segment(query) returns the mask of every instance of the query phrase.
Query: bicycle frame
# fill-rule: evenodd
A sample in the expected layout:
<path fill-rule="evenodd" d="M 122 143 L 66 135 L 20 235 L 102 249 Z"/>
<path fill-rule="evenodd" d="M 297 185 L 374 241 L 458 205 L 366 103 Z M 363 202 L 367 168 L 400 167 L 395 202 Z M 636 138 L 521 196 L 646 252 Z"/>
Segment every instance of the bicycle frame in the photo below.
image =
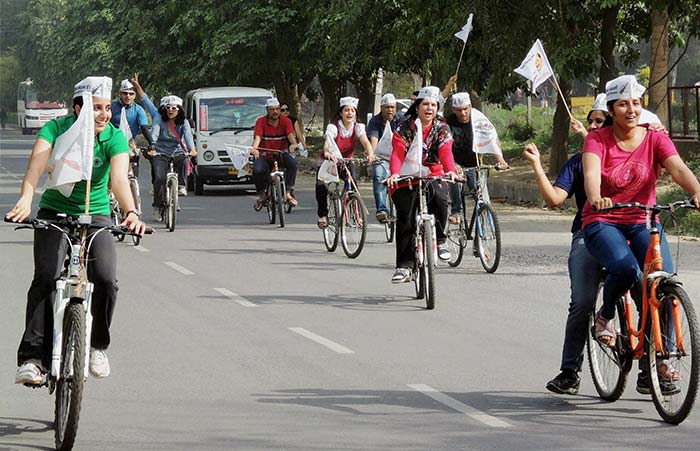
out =
<path fill-rule="evenodd" d="M 426 262 L 422 261 L 424 257 L 423 248 L 426 243 L 423 243 L 420 232 L 425 222 L 429 223 L 433 231 L 432 238 L 433 236 L 432 243 L 429 243 L 431 251 L 435 255 L 433 261 L 437 261 L 437 246 L 435 228 L 435 216 L 428 211 L 426 196 L 427 184 L 422 178 L 418 178 L 418 204 L 416 209 L 415 222 L 416 220 L 415 237 L 416 261 L 417 266 L 421 266 Z"/>
<path fill-rule="evenodd" d="M 641 322 L 639 330 L 635 327 L 631 295 L 626 296 L 625 307 L 625 315 L 630 337 L 630 344 L 634 360 L 641 359 L 644 353 L 645 333 L 647 318 L 651 317 L 651 327 L 656 348 L 663 355 L 668 356 L 668 350 L 665 350 L 661 331 L 661 319 L 659 315 L 660 301 L 657 297 L 657 290 L 660 284 L 669 281 L 675 284 L 680 283 L 674 274 L 663 271 L 663 258 L 661 250 L 661 237 L 656 221 L 656 212 L 646 209 L 647 225 L 650 231 L 651 239 L 645 257 L 643 275 L 643 292 Z M 686 355 L 683 340 L 683 336 L 678 304 L 676 300 L 673 307 L 672 316 L 676 340 L 677 351 L 682 355 Z"/>

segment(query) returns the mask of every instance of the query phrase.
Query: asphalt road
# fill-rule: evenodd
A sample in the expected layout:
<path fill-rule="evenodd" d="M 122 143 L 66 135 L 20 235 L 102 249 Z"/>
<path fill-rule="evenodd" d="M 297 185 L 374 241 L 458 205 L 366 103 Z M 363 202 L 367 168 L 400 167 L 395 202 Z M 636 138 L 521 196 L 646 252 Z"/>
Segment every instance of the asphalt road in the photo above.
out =
<path fill-rule="evenodd" d="M 680 427 L 662 423 L 649 397 L 634 392 L 634 374 L 621 400 L 612 404 L 598 400 L 586 369 L 579 396 L 558 396 L 545 391 L 544 384 L 558 372 L 569 291 L 566 263 L 571 217 L 553 212 L 496 204 L 503 231 L 503 258 L 496 274 L 485 274 L 476 258 L 466 257 L 458 269 L 440 265 L 437 277 L 439 291 L 436 309 L 428 312 L 414 296 L 412 284 L 391 285 L 395 247 L 383 242 L 383 230 L 376 224 L 370 227 L 366 249 L 353 261 L 339 251 L 327 253 L 316 225 L 313 179 L 302 177 L 298 191 L 300 205 L 289 217 L 285 230 L 266 224 L 266 214 L 253 212 L 253 192 L 225 187 L 209 189 L 205 196 L 184 197 L 176 231 L 168 234 L 160 223 L 156 235 L 146 237 L 139 248 L 128 242 L 118 244 L 120 290 L 109 353 L 113 374 L 105 380 L 88 379 L 76 446 L 77 450 L 386 450 L 699 449 L 700 413 L 695 411 Z M 26 293 L 32 274 L 32 234 L 0 226 L 0 450 L 47 450 L 53 447 L 53 398 L 44 391 L 14 385 L 16 350 L 23 328 Z M 0 133 L 0 209 L 3 213 L 14 206 L 33 139 L 8 131 Z M 700 300 L 700 243 L 681 242 L 680 273 L 692 298 Z M 147 186 L 147 171 L 142 171 L 141 186 Z M 365 198 L 373 206 L 369 189 Z"/>

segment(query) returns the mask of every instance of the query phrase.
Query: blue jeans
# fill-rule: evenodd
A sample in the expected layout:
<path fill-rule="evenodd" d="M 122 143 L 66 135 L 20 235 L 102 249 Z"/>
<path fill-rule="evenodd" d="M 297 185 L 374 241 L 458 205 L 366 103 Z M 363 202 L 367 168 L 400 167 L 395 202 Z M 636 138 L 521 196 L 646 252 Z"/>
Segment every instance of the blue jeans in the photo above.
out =
<path fill-rule="evenodd" d="M 601 222 L 595 222 L 584 228 L 584 237 L 586 246 L 589 251 L 608 272 L 604 287 L 602 316 L 607 319 L 612 319 L 615 314 L 615 302 L 628 290 L 641 281 L 642 273 L 640 269 L 644 264 L 645 255 L 651 238 L 650 232 L 646 228 L 645 224 L 617 224 Z M 662 228 L 660 224 L 656 225 L 661 233 L 661 248 L 664 261 L 663 270 L 669 272 L 673 272 L 673 265 L 670 250 Z"/>
<path fill-rule="evenodd" d="M 388 212 L 387 201 L 387 186 L 381 182 L 389 176 L 389 161 L 377 159 L 373 165 L 373 192 L 377 214 L 381 211 Z"/>
<path fill-rule="evenodd" d="M 463 183 L 450 183 L 451 214 L 460 214 L 462 207 L 462 200 L 461 191 L 463 188 Z M 477 184 L 476 173 L 477 168 L 465 168 L 463 175 L 466 179 L 467 188 L 471 190 L 475 189 Z"/>
<path fill-rule="evenodd" d="M 565 335 L 562 355 L 561 370 L 569 370 L 580 371 L 583 360 L 583 352 L 588 332 L 589 316 L 594 309 L 601 276 L 602 267 L 594 257 L 590 254 L 585 245 L 583 231 L 579 230 L 573 234 L 568 262 L 568 266 L 570 281 L 571 295 L 565 331 Z"/>

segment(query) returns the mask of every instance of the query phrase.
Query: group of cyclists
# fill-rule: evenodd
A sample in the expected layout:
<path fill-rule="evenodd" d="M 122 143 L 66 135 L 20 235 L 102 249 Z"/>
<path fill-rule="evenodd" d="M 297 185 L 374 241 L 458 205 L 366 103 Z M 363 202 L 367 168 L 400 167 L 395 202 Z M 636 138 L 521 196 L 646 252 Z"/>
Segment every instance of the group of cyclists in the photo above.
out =
<path fill-rule="evenodd" d="M 601 268 L 607 268 L 603 305 L 595 317 L 595 338 L 611 346 L 617 337 L 613 318 L 616 299 L 639 283 L 645 250 L 650 239 L 643 215 L 632 209 L 604 212 L 599 210 L 616 202 L 655 203 L 655 184 L 662 167 L 689 193 L 696 207 L 700 209 L 700 183 L 681 159 L 657 118 L 642 109 L 641 102 L 644 89 L 632 75 L 610 81 L 587 116 L 588 128 L 572 120 L 572 128 L 586 137 L 581 152 L 570 158 L 552 185 L 543 169 L 538 148 L 530 143 L 523 153 L 533 169 L 540 192 L 548 204 L 557 205 L 574 196 L 578 210 L 572 225 L 572 239 L 568 265 L 572 290 L 559 375 L 547 383 L 547 389 L 556 393 L 577 394 L 589 317 L 595 305 Z M 412 163 L 420 168 L 414 175 L 430 178 L 428 208 L 436 220 L 437 257 L 444 261 L 451 259 L 444 232 L 448 222 L 460 222 L 461 188 L 474 189 L 476 160 L 472 119 L 475 113 L 468 92 L 449 93 L 456 81 L 454 76 L 443 90 L 431 85 L 420 89 L 405 114 L 398 113 L 395 95 L 386 92 L 381 98 L 380 112 L 365 125 L 357 121 L 358 98 L 341 97 L 335 117 L 327 127 L 316 170 L 333 165 L 339 178 L 355 177 L 354 150 L 361 146 L 372 169 L 373 191 L 378 222 L 396 221 L 396 251 L 393 284 L 412 281 L 415 255 L 414 225 L 417 191 L 412 180 L 399 179 Z M 95 138 L 95 164 L 92 170 L 90 213 L 94 223 L 109 221 L 108 187 L 113 191 L 126 214 L 123 225 L 141 234 L 145 227 L 130 195 L 127 180 L 130 155 L 139 156 L 133 141 L 139 133 L 147 141 L 152 170 L 154 219 L 159 221 L 165 175 L 171 158 L 180 176 L 181 194 L 186 195 L 187 156 L 196 154 L 190 126 L 184 115 L 181 97 L 163 96 L 157 109 L 140 86 L 137 73 L 132 80 L 121 81 L 118 101 L 111 102 L 111 78 L 91 76 Z M 66 251 L 53 231 L 36 230 L 34 244 L 35 275 L 28 293 L 26 327 L 18 352 L 17 384 L 38 384 L 50 358 L 51 293 Z M 252 146 L 253 176 L 257 193 L 254 210 L 263 208 L 273 160 L 286 168 L 287 202 L 296 207 L 295 187 L 297 166 L 293 153 L 303 143 L 304 137 L 276 97 L 266 101 L 266 114 L 256 121 Z M 90 248 L 91 272 L 95 284 L 90 372 L 99 378 L 110 373 L 106 350 L 110 343 L 109 329 L 116 301 L 116 255 L 113 239 L 101 239 Z M 73 115 L 51 121 L 38 133 L 17 204 L 5 216 L 12 221 L 23 221 L 30 216 L 33 196 L 58 137 L 74 126 L 82 107 L 82 98 L 76 90 Z M 50 187 L 43 192 L 37 218 L 53 218 L 60 214 L 79 216 L 85 212 L 85 180 L 78 182 L 69 198 Z M 315 188 L 319 229 L 328 227 L 327 186 L 319 179 Z M 641 371 L 636 387 L 641 393 L 649 393 L 649 375 Z M 674 368 L 659 368 L 661 379 L 673 381 Z M 154 120 L 150 130 L 144 109 L 134 101 L 137 94 Z M 440 112 L 447 102 L 452 109 L 445 119 Z M 397 209 L 394 218 L 388 207 L 388 195 Z M 664 254 L 670 254 L 665 236 L 662 241 Z M 507 162 L 499 154 L 498 165 L 507 168 Z M 671 266 L 670 256 L 663 263 Z"/>

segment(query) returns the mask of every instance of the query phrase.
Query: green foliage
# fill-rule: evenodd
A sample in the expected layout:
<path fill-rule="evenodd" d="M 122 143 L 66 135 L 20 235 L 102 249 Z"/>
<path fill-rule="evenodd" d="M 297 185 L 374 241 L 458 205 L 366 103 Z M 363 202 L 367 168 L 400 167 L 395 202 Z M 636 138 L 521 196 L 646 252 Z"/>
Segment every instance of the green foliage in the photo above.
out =
<path fill-rule="evenodd" d="M 4 56 L 0 56 L 0 108 L 6 111 L 16 111 L 18 85 L 20 81 L 19 64 L 17 58 L 13 55 L 8 55 Z"/>
<path fill-rule="evenodd" d="M 680 234 L 685 235 L 700 236 L 700 214 L 697 210 L 681 209 L 676 212 L 676 215 L 679 220 L 679 227 Z M 689 199 L 689 194 L 681 188 L 676 186 L 662 193 L 657 196 L 657 203 L 661 204 L 665 204 L 681 200 Z M 669 225 L 664 224 L 667 229 L 671 232 L 673 232 Z M 696 160 L 695 164 L 697 167 L 698 163 Z"/>

